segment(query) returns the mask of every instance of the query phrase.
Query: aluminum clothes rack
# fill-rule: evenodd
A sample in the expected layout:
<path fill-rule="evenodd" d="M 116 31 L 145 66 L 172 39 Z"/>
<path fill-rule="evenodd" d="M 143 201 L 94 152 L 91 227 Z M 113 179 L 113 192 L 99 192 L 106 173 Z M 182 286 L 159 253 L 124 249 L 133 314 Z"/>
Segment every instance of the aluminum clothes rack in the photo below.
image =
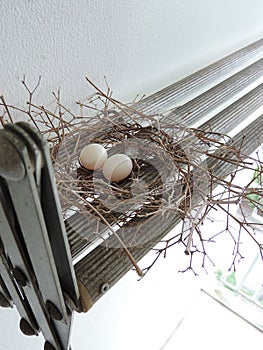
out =
<path fill-rule="evenodd" d="M 110 236 L 105 245 L 92 246 L 91 240 L 82 240 L 79 232 L 84 231 L 87 237 L 92 237 L 93 233 L 90 225 L 77 213 L 63 223 L 48 147 L 43 137 L 25 123 L 19 123 L 12 125 L 7 125 L 0 132 L 0 303 L 1 307 L 16 307 L 21 317 L 20 328 L 23 333 L 29 335 L 36 335 L 42 332 L 45 339 L 44 350 L 70 350 L 70 332 L 73 312 L 86 312 L 100 297 L 132 268 L 130 260 L 116 248 L 110 248 L 114 237 Z M 139 110 L 149 114 L 162 113 L 161 121 L 167 128 L 178 120 L 191 127 L 230 134 L 235 145 L 241 145 L 247 154 L 252 153 L 263 141 L 263 39 L 254 43 L 149 96 L 134 107 Z M 178 213 L 172 213 L 169 220 L 161 221 L 159 217 L 147 227 L 148 237 L 154 236 L 154 242 L 162 239 L 181 219 Z M 211 157 L 206 160 L 206 164 L 214 173 L 227 176 L 236 166 L 232 163 L 219 162 Z M 153 248 L 153 240 L 149 239 L 148 244 L 129 249 L 137 262 Z"/>
<path fill-rule="evenodd" d="M 242 143 L 242 149 L 249 155 L 263 143 L 263 136 L 262 132 L 263 126 L 263 68 L 262 64 L 263 46 L 263 39 L 262 39 L 216 62 L 156 93 L 137 104 L 135 108 L 147 113 L 153 114 L 162 112 L 165 116 L 161 120 L 163 124 L 172 124 L 178 121 L 183 121 L 185 125 L 206 130 L 211 129 L 215 132 L 221 132 L 233 136 L 236 126 L 241 126 L 243 121 L 247 121 L 247 126 L 236 133 L 231 141 L 237 146 Z M 87 289 L 93 301 L 97 301 L 104 293 L 104 286 L 111 287 L 132 268 L 129 260 L 119 256 L 119 251 L 113 248 L 105 249 L 105 246 L 98 246 L 74 265 L 77 277 Z M 73 258 L 90 247 L 86 241 L 78 239 L 78 232 L 72 228 L 80 227 L 87 237 L 91 237 L 92 233 L 87 223 L 80 218 L 82 217 L 77 215 L 71 218 L 75 225 L 69 224 L 67 230 Z M 148 227 L 147 235 L 155 237 L 155 242 L 162 239 L 181 220 L 179 215 L 170 214 L 174 217 L 166 219 L 169 224 L 158 219 Z M 212 168 L 214 173 L 226 176 L 236 168 L 233 164 L 223 163 L 219 164 L 212 159 L 207 159 L 207 166 Z M 149 245 L 142 247 L 130 248 L 132 254 L 137 261 L 144 257 L 153 247 L 149 238 Z M 111 241 L 115 237 L 109 237 L 105 245 L 111 247 Z M 180 101 L 186 101 L 181 105 L 175 107 Z"/>
<path fill-rule="evenodd" d="M 9 124 L 0 133 L 0 155 L 1 159 L 0 172 L 0 253 L 1 289 L 0 300 L 3 307 L 15 305 L 21 317 L 20 328 L 25 335 L 37 335 L 41 330 L 46 340 L 44 350 L 63 349 L 69 349 L 69 338 L 72 310 L 83 311 L 75 274 L 72 263 L 67 236 L 62 218 L 53 175 L 48 146 L 40 135 L 39 135 L 25 123 L 18 123 L 13 125 Z"/>
<path fill-rule="evenodd" d="M 175 106 L 186 102 L 201 94 L 203 92 L 216 85 L 252 64 L 263 58 L 263 38 L 213 63 L 190 75 L 155 93 L 144 99 L 141 103 L 136 105 L 136 108 L 142 111 L 146 114 L 162 113 L 162 112 Z"/>

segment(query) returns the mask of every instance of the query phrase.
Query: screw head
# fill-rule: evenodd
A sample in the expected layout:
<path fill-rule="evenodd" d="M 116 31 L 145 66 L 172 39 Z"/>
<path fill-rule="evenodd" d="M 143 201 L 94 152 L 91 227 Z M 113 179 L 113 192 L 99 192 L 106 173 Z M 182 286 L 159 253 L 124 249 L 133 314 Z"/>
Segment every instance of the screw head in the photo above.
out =
<path fill-rule="evenodd" d="M 104 294 L 110 289 L 110 285 L 108 283 L 104 283 L 101 287 L 101 293 Z"/>

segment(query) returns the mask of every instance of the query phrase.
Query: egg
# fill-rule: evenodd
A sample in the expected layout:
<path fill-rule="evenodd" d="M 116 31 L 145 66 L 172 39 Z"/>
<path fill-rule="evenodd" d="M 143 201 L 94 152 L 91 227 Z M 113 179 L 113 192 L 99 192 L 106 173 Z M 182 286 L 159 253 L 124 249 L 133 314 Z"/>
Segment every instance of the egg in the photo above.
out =
<path fill-rule="evenodd" d="M 104 162 L 103 169 L 102 168 L 103 174 L 108 180 L 112 182 L 116 181 L 120 181 L 124 179 L 129 176 L 132 170 L 133 166 L 133 165 L 132 161 L 130 157 L 124 154 L 116 154 L 111 156 Z"/>
<path fill-rule="evenodd" d="M 99 144 L 93 143 L 88 145 L 83 148 L 80 154 L 79 159 L 80 162 L 83 167 L 89 170 L 95 170 L 100 169 L 103 165 L 107 158 L 107 152 L 105 148 L 101 145 Z"/>

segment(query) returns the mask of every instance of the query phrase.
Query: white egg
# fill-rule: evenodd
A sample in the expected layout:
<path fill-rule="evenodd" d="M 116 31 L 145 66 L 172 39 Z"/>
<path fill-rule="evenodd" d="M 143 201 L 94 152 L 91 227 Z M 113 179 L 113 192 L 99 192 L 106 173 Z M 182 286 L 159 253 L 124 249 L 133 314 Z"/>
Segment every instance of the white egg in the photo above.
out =
<path fill-rule="evenodd" d="M 103 146 L 99 144 L 94 143 L 88 145 L 83 148 L 80 154 L 79 159 L 82 166 L 89 170 L 94 170 L 98 169 L 102 167 L 107 158 L 107 152 L 106 150 Z"/>
<path fill-rule="evenodd" d="M 103 173 L 106 178 L 111 181 L 120 181 L 124 179 L 128 176 L 129 176 L 132 170 L 133 166 L 133 164 L 131 158 L 124 154 L 115 154 L 107 159 L 104 164 L 103 167 Z"/>

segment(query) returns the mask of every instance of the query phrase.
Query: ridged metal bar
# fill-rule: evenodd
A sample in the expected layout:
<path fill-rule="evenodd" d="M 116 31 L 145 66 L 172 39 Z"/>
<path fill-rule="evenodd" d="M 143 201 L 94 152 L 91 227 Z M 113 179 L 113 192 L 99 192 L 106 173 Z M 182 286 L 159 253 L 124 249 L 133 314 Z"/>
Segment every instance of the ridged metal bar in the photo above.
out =
<path fill-rule="evenodd" d="M 98 246 L 97 248 L 75 265 L 75 270 L 78 278 L 88 290 L 90 295 L 94 302 L 98 300 L 103 294 L 101 287 L 106 283 L 110 286 L 114 285 L 126 273 L 131 269 L 131 264 L 124 252 L 120 256 L 120 249 L 109 248 L 107 249 L 103 246 Z M 169 217 L 165 220 L 161 220 L 160 216 L 156 216 L 145 225 L 149 239 L 148 244 L 140 248 L 140 238 L 138 238 L 138 247 L 129 248 L 135 259 L 138 261 L 147 254 L 154 245 L 169 233 L 172 228 L 181 220 L 178 213 L 171 213 Z M 248 154 L 252 153 L 259 145 L 263 143 L 262 127 L 263 123 L 263 114 L 243 131 L 237 134 L 233 139 L 234 144 L 238 147 L 242 144 L 242 149 Z M 231 173 L 237 166 L 230 162 L 223 162 L 211 157 L 206 162 L 206 166 L 216 175 L 223 177 Z M 114 241 L 114 237 L 110 237 L 108 246 L 112 247 L 111 240 Z M 154 239 L 150 240 L 152 236 Z"/>
<path fill-rule="evenodd" d="M 68 239 L 70 244 L 71 253 L 73 261 L 81 255 L 83 251 L 87 249 L 92 243 L 98 239 L 98 235 L 94 231 L 94 227 L 96 227 L 98 220 L 90 215 L 89 220 L 79 213 L 77 213 L 65 221 L 66 230 L 68 235 Z"/>
<path fill-rule="evenodd" d="M 240 99 L 216 115 L 200 126 L 200 129 L 204 131 L 210 131 L 227 134 L 231 132 L 235 127 L 245 120 L 255 112 L 260 109 L 263 105 L 263 83 L 256 88 Z"/>
<path fill-rule="evenodd" d="M 202 118 L 213 112 L 216 108 L 220 108 L 222 110 L 228 105 L 232 103 L 233 99 L 236 100 L 255 87 L 255 84 L 259 85 L 263 80 L 263 58 L 245 69 L 235 74 L 229 78 L 183 105 L 176 108 L 167 117 L 167 119 L 172 118 L 171 115 L 176 116 L 177 120 L 188 126 L 196 126 L 196 123 L 202 124 Z"/>
<path fill-rule="evenodd" d="M 263 84 L 261 84 L 247 94 L 236 101 L 222 111 L 216 114 L 197 128 L 201 130 L 206 132 L 210 131 L 214 133 L 221 133 L 226 135 L 230 133 L 235 127 L 244 121 L 249 117 L 255 112 L 260 111 L 263 106 Z M 175 115 L 171 113 L 171 114 L 162 118 L 161 122 L 167 132 L 169 132 L 169 128 L 170 126 L 173 130 L 173 126 Z M 185 123 L 188 124 L 188 118 L 186 118 Z M 189 120 L 191 117 L 189 114 Z"/>
<path fill-rule="evenodd" d="M 139 103 L 137 103 L 135 107 L 146 114 L 161 113 L 179 102 L 183 98 L 184 102 L 197 95 L 208 88 L 215 85 L 255 62 L 263 57 L 263 38 L 257 41 L 201 69 L 196 72 L 161 90 L 144 99 Z"/>
<path fill-rule="evenodd" d="M 77 259 L 78 259 L 87 248 L 95 245 L 104 232 L 107 233 L 107 228 L 101 224 L 101 221 L 97 218 L 88 213 L 86 214 L 89 215 L 88 219 L 83 214 L 77 213 L 65 221 L 66 230 L 68 235 L 68 239 L 70 244 L 72 258 L 75 265 Z M 149 181 L 154 180 L 155 174 L 153 174 L 151 168 L 147 168 L 144 172 L 141 178 L 142 181 L 147 179 Z M 113 224 L 116 222 L 111 222 L 108 218 L 108 222 Z M 96 231 L 100 233 L 100 235 L 94 232 L 96 227 Z M 123 188 L 124 190 L 126 185 L 123 182 Z M 123 216 L 120 212 L 119 217 Z M 117 218 L 117 215 L 114 216 Z"/>
<path fill-rule="evenodd" d="M 227 133 L 232 131 L 235 126 L 241 123 L 262 107 L 263 74 L 263 39 L 262 39 L 230 55 L 146 98 L 135 105 L 135 109 L 142 111 L 146 114 L 153 114 L 166 112 L 160 121 L 164 125 L 182 122 L 187 126 L 198 126 L 200 130 Z M 107 240 L 108 249 L 103 245 L 99 245 L 74 266 L 78 278 L 88 290 L 93 301 L 99 300 L 103 292 L 101 288 L 106 282 L 111 286 L 119 280 L 132 266 L 126 255 L 117 248 L 109 248 L 114 245 L 115 237 L 111 235 Z M 94 224 L 98 222 L 96 218 L 91 217 L 89 222 L 79 214 L 74 214 L 66 223 L 67 231 L 73 259 L 85 250 L 96 235 L 93 231 Z M 166 221 L 157 216 L 143 225 L 149 238 L 148 243 L 142 242 L 141 246 L 129 248 L 137 262 L 180 221 L 179 213 L 170 213 Z M 245 132 L 240 132 L 232 139 L 238 148 L 242 142 L 242 147 L 248 155 L 263 142 L 261 131 L 263 123 L 263 115 L 246 127 Z M 207 157 L 206 164 L 216 175 L 227 176 L 236 166 L 230 162 L 224 162 L 212 157 Z M 168 109 L 175 106 L 179 101 L 184 101 L 183 105 L 173 109 L 171 113 L 167 114 Z M 136 240 L 140 245 L 140 237 Z"/>
<path fill-rule="evenodd" d="M 263 105 L 263 84 L 262 84 L 256 88 L 221 112 L 198 128 L 205 131 L 211 130 L 218 133 L 223 132 L 226 134 L 232 130 L 235 125 L 238 125 Z M 88 220 L 81 214 L 77 213 L 65 222 L 67 232 L 70 245 L 72 258 L 75 259 L 79 257 L 82 253 L 98 239 L 98 235 L 94 232 L 94 228 L 99 224 L 99 220 L 92 216 Z M 172 125 L 177 118 L 174 114 L 170 114 L 168 119 L 167 117 L 162 120 L 162 123 Z M 146 173 L 144 176 L 148 177 L 151 175 Z"/>
<path fill-rule="evenodd" d="M 263 125 L 263 114 L 255 120 L 231 139 L 231 145 L 234 144 L 235 148 L 240 150 L 240 154 L 248 155 L 254 152 L 259 146 L 263 144 L 263 135 L 262 131 Z M 206 166 L 210 169 L 213 170 L 213 174 L 221 178 L 228 175 L 236 168 L 235 164 L 227 162 L 227 157 L 229 157 L 229 154 L 226 154 L 226 161 L 222 161 L 213 157 L 209 157 L 206 162 Z"/>

